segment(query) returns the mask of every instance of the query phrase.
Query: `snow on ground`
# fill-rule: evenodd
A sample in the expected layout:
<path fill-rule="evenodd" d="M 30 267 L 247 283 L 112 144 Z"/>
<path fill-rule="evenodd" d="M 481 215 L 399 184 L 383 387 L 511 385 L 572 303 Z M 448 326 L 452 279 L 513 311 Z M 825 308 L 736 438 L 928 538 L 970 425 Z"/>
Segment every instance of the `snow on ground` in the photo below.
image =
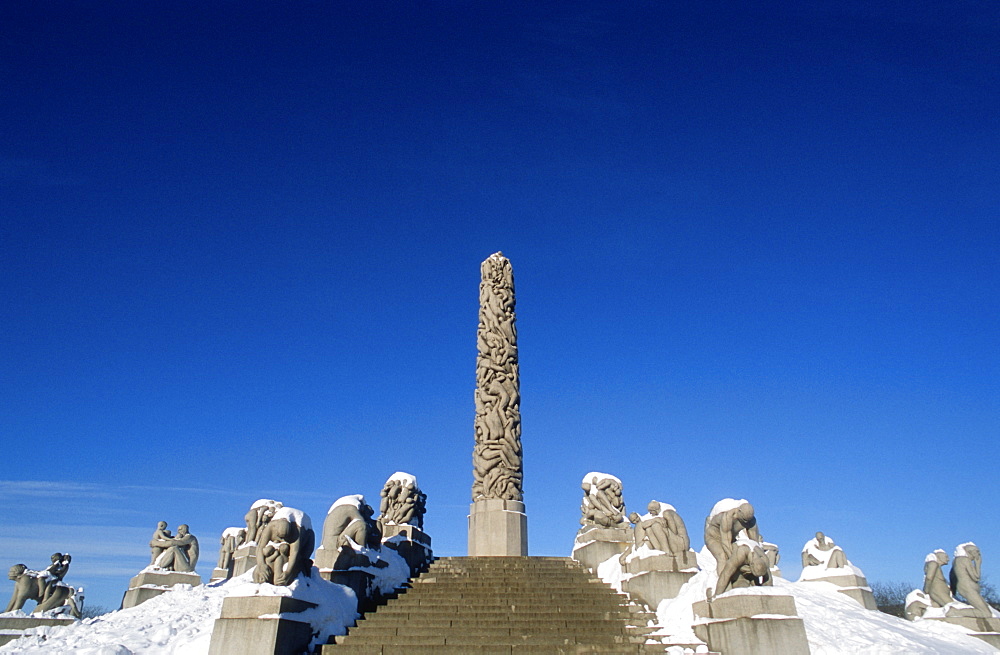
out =
<path fill-rule="evenodd" d="M 0 648 L 0 653 L 72 653 L 82 655 L 207 655 L 215 620 L 220 616 L 223 600 L 226 596 L 290 596 L 315 603 L 319 606 L 296 615 L 297 619 L 307 619 L 319 633 L 314 643 L 325 643 L 332 634 L 344 634 L 357 617 L 357 598 L 349 588 L 322 580 L 314 568 L 312 578 L 300 577 L 287 587 L 252 583 L 252 571 L 231 580 L 194 587 L 183 585 L 137 606 L 85 620 L 69 626 L 35 628 L 32 636 L 13 641 Z"/>
<path fill-rule="evenodd" d="M 827 582 L 792 582 L 776 577 L 773 588 L 759 588 L 738 591 L 745 593 L 784 593 L 794 596 L 798 615 L 803 619 L 811 655 L 843 655 L 863 653 L 867 655 L 967 655 L 977 653 L 997 653 L 995 649 L 979 639 L 972 637 L 962 627 L 937 621 L 908 621 L 875 610 L 867 610 L 854 600 L 838 592 L 836 586 Z M 714 588 L 717 580 L 714 557 L 704 548 L 698 554 L 698 563 L 701 570 L 682 587 L 677 598 L 662 601 L 657 608 L 657 625 L 662 626 L 654 636 L 668 644 L 697 644 L 702 642 L 694 633 L 692 603 L 705 599 L 707 589 Z M 623 572 L 615 555 L 598 566 L 598 576 L 619 591 L 628 574 Z"/>

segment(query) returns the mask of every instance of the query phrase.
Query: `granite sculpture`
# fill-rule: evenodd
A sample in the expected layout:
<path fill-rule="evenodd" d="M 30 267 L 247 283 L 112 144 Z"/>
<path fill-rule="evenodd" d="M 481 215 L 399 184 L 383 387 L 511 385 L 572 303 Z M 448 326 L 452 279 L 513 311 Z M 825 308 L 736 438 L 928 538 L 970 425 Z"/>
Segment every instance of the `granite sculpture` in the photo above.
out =
<path fill-rule="evenodd" d="M 876 610 L 877 604 L 863 572 L 846 558 L 844 551 L 822 532 L 818 532 L 803 547 L 801 555 L 803 567 L 799 582 L 826 582 L 836 585 L 839 592 L 852 598 L 867 609 Z"/>
<path fill-rule="evenodd" d="M 763 548 L 768 558 L 772 578 L 777 577 L 783 577 L 779 567 L 780 559 L 780 553 L 779 548 L 776 544 L 769 542 L 761 541 Z"/>
<path fill-rule="evenodd" d="M 151 566 L 162 570 L 191 573 L 195 571 L 199 556 L 199 546 L 197 538 L 189 532 L 189 528 L 185 523 L 178 527 L 176 536 L 170 536 L 169 531 L 165 530 L 166 522 L 160 522 L 150 542 L 154 557 Z"/>
<path fill-rule="evenodd" d="M 812 567 L 820 567 L 824 569 L 841 568 L 849 565 L 843 550 L 821 532 L 817 532 L 814 538 L 809 541 L 804 545 L 801 555 L 803 568 Z"/>
<path fill-rule="evenodd" d="M 342 496 L 332 504 L 324 521 L 320 548 L 325 551 L 334 552 L 345 546 L 356 548 L 363 547 L 380 548 L 380 535 L 376 521 L 373 519 L 374 511 L 361 494 Z M 317 552 L 317 563 L 321 555 Z M 322 568 L 324 564 L 316 563 Z"/>
<path fill-rule="evenodd" d="M 762 541 L 752 505 L 747 500 L 727 498 L 716 503 L 705 522 L 704 537 L 705 545 L 716 560 L 717 570 L 721 570 L 730 557 L 737 539 L 742 536 L 752 541 L 760 543 Z"/>
<path fill-rule="evenodd" d="M 37 614 L 65 606 L 73 617 L 80 618 L 80 610 L 76 600 L 77 590 L 63 582 L 72 558 L 67 554 L 56 553 L 52 555 L 50 566 L 42 571 L 29 570 L 25 564 L 16 564 L 10 568 L 8 578 L 14 582 L 14 589 L 10 600 L 4 612 L 21 610 L 27 601 L 35 601 L 37 604 L 32 613 Z"/>
<path fill-rule="evenodd" d="M 949 563 L 949 558 L 946 552 L 940 548 L 930 553 L 925 557 L 923 592 L 929 601 L 929 606 L 938 607 L 943 607 L 954 601 L 949 584 L 944 575 L 943 567 Z"/>
<path fill-rule="evenodd" d="M 481 266 L 479 325 L 477 332 L 477 355 L 475 403 L 472 500 L 469 517 L 469 555 L 527 556 L 527 523 L 524 509 L 522 488 L 523 472 L 521 437 L 519 377 L 513 272 L 510 262 L 500 251 L 485 259 Z"/>
<path fill-rule="evenodd" d="M 377 528 L 381 535 L 382 544 L 396 551 L 406 562 L 410 569 L 411 576 L 417 575 L 429 565 L 433 558 L 430 536 L 423 531 L 423 521 L 426 510 L 426 495 L 420 490 L 415 476 L 404 472 L 395 472 L 386 482 L 380 494 L 380 513 L 376 521 Z"/>
<path fill-rule="evenodd" d="M 151 553 L 151 563 L 130 580 L 128 589 L 123 597 L 122 608 L 130 608 L 166 591 L 179 584 L 189 584 L 195 587 L 203 582 L 195 570 L 199 559 L 199 543 L 196 537 L 190 533 L 188 525 L 184 524 L 178 526 L 176 536 L 167 529 L 166 522 L 160 521 L 149 542 Z"/>
<path fill-rule="evenodd" d="M 302 511 L 288 507 L 281 507 L 275 511 L 271 518 L 256 535 L 258 546 L 256 554 L 257 562 L 253 574 L 254 582 L 271 584 L 279 586 L 288 586 L 301 574 L 309 578 L 313 563 L 311 558 L 315 542 L 315 537 L 309 517 Z"/>
<path fill-rule="evenodd" d="M 426 509 L 426 495 L 419 489 L 415 476 L 402 472 L 395 472 L 386 482 L 380 493 L 380 514 L 377 520 L 380 529 L 384 534 L 387 526 L 409 525 L 423 529 L 423 519 Z"/>
<path fill-rule="evenodd" d="M 581 527 L 576 536 L 573 549 L 573 558 L 592 570 L 609 557 L 623 554 L 633 546 L 635 536 L 627 518 L 623 496 L 623 488 L 621 480 L 613 475 L 600 472 L 589 472 L 582 478 L 581 487 L 584 493 L 581 505 Z"/>
<path fill-rule="evenodd" d="M 270 499 L 259 499 L 253 503 L 244 518 L 246 525 L 246 533 L 245 544 L 257 543 L 258 535 L 272 518 L 279 509 L 283 506 L 281 502 Z"/>
<path fill-rule="evenodd" d="M 619 557 L 619 563 L 628 577 L 622 582 L 622 590 L 650 607 L 657 607 L 662 600 L 676 597 L 681 587 L 697 572 L 696 555 L 690 548 L 690 542 L 685 524 L 672 505 L 654 500 L 647 505 L 648 513 L 641 516 L 634 512 L 628 515 L 632 525 L 632 544 Z"/>
<path fill-rule="evenodd" d="M 219 557 L 217 565 L 217 569 L 227 569 L 231 566 L 234 553 L 244 541 L 246 536 L 246 529 L 238 527 L 229 527 L 224 530 L 220 538 L 220 548 Z"/>
<path fill-rule="evenodd" d="M 718 579 L 715 591 L 717 597 L 730 589 L 754 586 L 771 586 L 773 583 L 770 571 L 770 563 L 760 542 L 740 536 L 731 546 L 729 556 L 718 570 Z"/>
<path fill-rule="evenodd" d="M 977 546 L 971 542 L 967 542 L 958 546 L 955 550 L 949 578 L 952 595 L 963 600 L 975 610 L 974 617 L 989 618 L 994 616 L 994 612 L 981 595 L 980 583 L 981 575 L 981 554 Z"/>

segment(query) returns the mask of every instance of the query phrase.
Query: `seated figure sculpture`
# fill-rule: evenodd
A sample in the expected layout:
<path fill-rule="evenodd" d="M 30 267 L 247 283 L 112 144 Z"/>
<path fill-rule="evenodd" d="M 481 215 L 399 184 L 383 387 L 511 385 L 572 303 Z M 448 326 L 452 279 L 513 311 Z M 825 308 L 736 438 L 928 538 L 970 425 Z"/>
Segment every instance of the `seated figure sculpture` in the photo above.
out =
<path fill-rule="evenodd" d="M 610 528 L 627 526 L 628 522 L 626 518 L 624 501 L 622 497 L 622 482 L 617 478 L 607 474 L 595 474 L 581 484 L 584 494 L 581 507 L 582 517 L 580 522 L 584 527 L 591 526 Z"/>
<path fill-rule="evenodd" d="M 715 592 L 716 597 L 729 589 L 753 586 L 772 586 L 773 582 L 770 570 L 770 564 L 767 555 L 759 542 L 740 537 L 732 546 L 729 556 L 718 570 L 718 580 Z"/>
<path fill-rule="evenodd" d="M 838 546 L 822 532 L 817 532 L 814 539 L 807 542 L 804 546 L 801 554 L 803 567 L 818 566 L 826 569 L 845 568 L 849 563 L 842 549 Z"/>
<path fill-rule="evenodd" d="M 365 501 L 363 496 L 357 494 L 342 497 L 333 503 L 324 522 L 322 537 L 323 547 L 327 549 L 337 549 L 352 544 L 378 549 L 380 545 L 380 534 L 377 526 L 373 519 L 374 511 Z"/>
<path fill-rule="evenodd" d="M 311 557 L 315 542 L 315 537 L 309 517 L 303 512 L 289 507 L 280 507 L 257 535 L 259 547 L 256 554 L 257 564 L 253 572 L 253 580 L 257 583 L 265 583 L 281 586 L 289 586 L 301 573 L 307 577 L 311 575 L 312 562 Z"/>
<path fill-rule="evenodd" d="M 620 556 L 620 560 L 623 564 L 629 554 L 638 550 L 644 546 L 652 550 L 662 552 L 676 557 L 681 568 L 691 565 L 687 560 L 690 547 L 690 541 L 685 524 L 672 505 L 653 500 L 647 505 L 648 513 L 642 517 L 634 512 L 628 515 L 633 526 L 633 543 L 631 548 Z"/>
<path fill-rule="evenodd" d="M 721 570 L 732 555 L 735 542 L 741 535 L 752 541 L 760 543 L 761 537 L 752 505 L 748 501 L 728 498 L 717 502 L 706 520 L 704 535 L 705 544 L 717 562 L 717 570 Z"/>
<path fill-rule="evenodd" d="M 23 564 L 16 564 L 10 568 L 8 577 L 16 584 L 8 605 L 4 612 L 10 612 L 22 609 L 27 600 L 34 600 L 37 604 L 32 613 L 40 613 L 67 605 L 72 616 L 80 618 L 79 608 L 74 597 L 76 592 L 74 588 L 51 576 L 47 573 L 48 569 L 42 572 L 30 570 Z"/>
<path fill-rule="evenodd" d="M 408 474 L 397 472 L 387 480 L 380 494 L 380 515 L 377 521 L 380 530 L 384 532 L 384 525 L 411 525 L 418 528 L 423 528 L 423 518 L 426 508 L 426 497 L 417 486 L 415 477 Z"/>
<path fill-rule="evenodd" d="M 965 602 L 974 608 L 973 616 L 983 618 L 991 618 L 995 613 L 982 597 L 980 588 L 981 566 L 981 554 L 977 546 L 971 541 L 958 546 L 955 550 L 950 575 L 950 588 L 953 596 L 964 598 Z"/>
<path fill-rule="evenodd" d="M 178 527 L 177 536 L 171 537 L 154 538 L 150 543 L 151 548 L 160 550 L 153 563 L 154 567 L 170 571 L 190 573 L 195 571 L 199 556 L 199 546 L 197 538 L 189 532 L 189 528 L 185 523 Z M 158 527 L 154 537 L 158 534 L 162 534 L 166 530 Z M 160 522 L 161 526 L 165 522 Z"/>
<path fill-rule="evenodd" d="M 949 558 L 946 552 L 940 548 L 928 554 L 925 558 L 923 592 L 930 603 L 932 607 L 943 607 L 954 601 L 949 585 L 944 576 L 943 567 L 948 564 Z"/>

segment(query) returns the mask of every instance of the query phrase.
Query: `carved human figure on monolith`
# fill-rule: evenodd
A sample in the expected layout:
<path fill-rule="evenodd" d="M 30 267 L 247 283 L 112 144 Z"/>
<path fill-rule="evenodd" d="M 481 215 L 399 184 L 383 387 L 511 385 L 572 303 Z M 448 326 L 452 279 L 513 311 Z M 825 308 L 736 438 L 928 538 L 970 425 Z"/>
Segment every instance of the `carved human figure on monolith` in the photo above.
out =
<path fill-rule="evenodd" d="M 807 542 L 804 546 L 801 554 L 803 567 L 817 566 L 825 569 L 842 568 L 849 564 L 842 549 L 838 546 L 822 532 L 817 532 L 814 538 Z"/>
<path fill-rule="evenodd" d="M 627 526 L 621 480 L 612 475 L 594 472 L 586 475 L 581 485 L 584 492 L 581 508 L 582 516 L 580 522 L 584 527 L 593 526 L 612 528 Z"/>
<path fill-rule="evenodd" d="M 28 569 L 25 564 L 16 564 L 9 569 L 8 578 L 16 583 L 10 600 L 4 612 L 10 612 L 22 609 L 28 600 L 34 600 L 37 604 L 32 613 L 40 613 L 67 605 L 72 616 L 80 618 L 79 608 L 74 597 L 77 592 L 74 588 L 51 576 L 48 571 L 36 571 Z M 59 565 L 63 564 L 65 556 L 60 556 Z M 68 561 L 64 565 L 68 570 Z"/>
<path fill-rule="evenodd" d="M 288 507 L 280 507 L 258 534 L 257 564 L 253 573 L 254 582 L 285 586 L 291 584 L 300 573 L 309 578 L 312 565 L 311 555 L 315 544 L 315 537 L 309 517 L 302 511 Z"/>
<path fill-rule="evenodd" d="M 950 574 L 950 588 L 953 595 L 964 598 L 966 603 L 974 608 L 976 616 L 984 618 L 993 617 L 993 611 L 983 598 L 980 591 L 981 565 L 981 554 L 977 546 L 971 542 L 967 542 L 956 547 Z"/>
<path fill-rule="evenodd" d="M 925 558 L 923 592 L 930 601 L 932 607 L 943 607 L 954 601 L 949 585 L 944 576 L 943 567 L 949 563 L 949 558 L 946 552 L 940 548 L 928 554 Z"/>
<path fill-rule="evenodd" d="M 384 526 L 391 525 L 411 525 L 419 528 L 423 528 L 423 517 L 426 510 L 426 495 L 422 493 L 417 484 L 415 477 L 407 473 L 397 472 L 388 479 L 380 493 L 380 514 L 377 521 L 381 531 L 385 533 Z"/>
<path fill-rule="evenodd" d="M 194 572 L 199 558 L 199 546 L 197 538 L 189 532 L 189 528 L 185 523 L 178 527 L 176 536 L 156 539 L 150 542 L 151 548 L 159 548 L 163 551 L 156 557 L 153 566 L 169 571 L 184 572 Z M 162 529 L 158 528 L 157 533 L 161 533 Z"/>
<path fill-rule="evenodd" d="M 475 436 L 473 459 L 474 475 L 472 494 L 473 501 L 491 499 L 522 501 L 522 463 L 518 356 L 514 309 L 515 303 L 512 268 L 508 259 L 498 252 L 485 260 L 481 267 L 479 328 L 477 334 L 478 343 Z"/>
<path fill-rule="evenodd" d="M 755 542 L 762 542 L 752 505 L 747 500 L 727 498 L 719 501 L 713 508 L 705 523 L 704 539 L 706 546 L 717 562 L 717 571 L 721 569 L 730 558 L 736 541 L 741 535 Z"/>

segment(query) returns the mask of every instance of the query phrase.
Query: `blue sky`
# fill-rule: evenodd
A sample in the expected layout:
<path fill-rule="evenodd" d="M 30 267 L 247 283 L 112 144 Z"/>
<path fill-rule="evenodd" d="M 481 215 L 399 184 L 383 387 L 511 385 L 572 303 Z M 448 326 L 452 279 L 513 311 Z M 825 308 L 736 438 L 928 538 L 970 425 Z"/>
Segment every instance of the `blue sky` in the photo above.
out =
<path fill-rule="evenodd" d="M 982 546 L 986 576 L 1000 582 L 997 487 L 1000 387 L 998 253 L 1000 249 L 1000 10 L 992 3 L 717 3 L 441 3 L 179 3 L 158 7 L 121 3 L 7 3 L 0 7 L 0 340 L 0 427 L 8 462 L 0 483 L 0 561 L 41 567 L 55 549 L 75 553 L 68 581 L 88 586 L 91 602 L 116 607 L 131 575 L 145 564 L 155 522 L 187 523 L 203 543 L 203 575 L 214 565 L 217 536 L 261 496 L 304 509 L 318 524 L 335 498 L 357 492 L 373 499 L 393 471 L 414 473 L 428 496 L 427 526 L 439 555 L 464 555 L 470 486 L 479 262 L 500 249 L 512 260 L 517 288 L 526 500 L 531 554 L 568 555 L 579 516 L 580 478 L 593 469 L 620 476 L 630 510 L 654 498 L 676 505 L 699 546 L 703 517 L 720 497 L 746 497 L 756 504 L 764 538 L 781 546 L 787 573 L 798 575 L 798 551 L 817 529 L 827 532 L 872 579 L 919 582 L 924 554 L 971 540 Z"/>

